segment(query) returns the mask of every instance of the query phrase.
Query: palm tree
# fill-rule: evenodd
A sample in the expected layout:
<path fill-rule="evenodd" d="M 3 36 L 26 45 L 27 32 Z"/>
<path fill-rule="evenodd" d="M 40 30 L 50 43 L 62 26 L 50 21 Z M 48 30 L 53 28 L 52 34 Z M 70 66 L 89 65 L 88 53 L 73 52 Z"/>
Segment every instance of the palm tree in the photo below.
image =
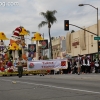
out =
<path fill-rule="evenodd" d="M 45 25 L 48 25 L 49 38 L 50 42 L 51 52 L 51 58 L 53 59 L 52 47 L 51 36 L 50 32 L 51 24 L 52 24 L 57 21 L 56 17 L 54 16 L 56 12 L 57 14 L 57 11 L 55 10 L 51 11 L 47 10 L 46 13 L 44 12 L 39 13 L 45 18 L 45 21 L 42 21 L 38 26 L 39 28 Z"/>

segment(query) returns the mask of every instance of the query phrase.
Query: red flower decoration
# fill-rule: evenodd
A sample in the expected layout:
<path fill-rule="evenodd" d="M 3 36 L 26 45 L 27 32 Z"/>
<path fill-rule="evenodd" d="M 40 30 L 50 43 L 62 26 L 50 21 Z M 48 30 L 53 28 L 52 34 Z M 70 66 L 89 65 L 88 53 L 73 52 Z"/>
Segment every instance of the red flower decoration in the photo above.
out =
<path fill-rule="evenodd" d="M 6 69 L 3 67 L 1 67 L 0 70 L 3 71 Z"/>

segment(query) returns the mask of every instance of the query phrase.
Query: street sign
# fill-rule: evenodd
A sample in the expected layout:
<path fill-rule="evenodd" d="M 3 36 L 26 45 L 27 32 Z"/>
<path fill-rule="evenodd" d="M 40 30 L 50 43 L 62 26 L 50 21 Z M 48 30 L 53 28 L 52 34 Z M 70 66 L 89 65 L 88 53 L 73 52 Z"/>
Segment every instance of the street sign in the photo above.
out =
<path fill-rule="evenodd" d="M 100 37 L 94 37 L 94 40 L 100 40 Z"/>

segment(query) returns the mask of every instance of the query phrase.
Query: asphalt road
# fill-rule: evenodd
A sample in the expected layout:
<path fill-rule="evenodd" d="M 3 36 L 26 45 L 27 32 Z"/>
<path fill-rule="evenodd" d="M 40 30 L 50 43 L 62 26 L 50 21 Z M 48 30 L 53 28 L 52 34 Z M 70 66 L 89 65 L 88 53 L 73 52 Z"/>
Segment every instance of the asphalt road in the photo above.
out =
<path fill-rule="evenodd" d="M 24 76 L 21 78 L 16 77 L 18 76 L 6 77 L 0 77 L 0 100 L 100 100 L 100 74 L 93 74 L 79 75 L 75 75 L 71 74 L 69 75 L 54 75 L 38 76 L 40 75 L 34 76 Z"/>

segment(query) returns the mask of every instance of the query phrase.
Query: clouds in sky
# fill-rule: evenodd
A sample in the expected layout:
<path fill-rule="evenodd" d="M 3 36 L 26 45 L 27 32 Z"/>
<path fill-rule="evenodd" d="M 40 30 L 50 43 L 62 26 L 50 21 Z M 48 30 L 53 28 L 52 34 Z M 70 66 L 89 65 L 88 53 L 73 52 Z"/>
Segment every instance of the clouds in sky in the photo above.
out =
<path fill-rule="evenodd" d="M 94 24 L 96 24 L 96 13 L 97 15 L 96 9 L 95 9 L 91 7 L 86 5 L 86 6 L 81 7 L 77 6 L 82 3 L 86 4 L 90 4 L 96 7 L 98 7 L 99 10 L 100 8 L 100 0 L 0 0 L 0 3 L 4 2 L 8 3 L 9 2 L 18 2 L 18 5 L 8 6 L 7 5 L 3 7 L 4 6 L 0 5 L 0 31 L 4 32 L 7 36 L 8 37 L 10 38 L 12 34 L 12 32 L 16 27 L 21 26 L 25 27 L 25 28 L 31 32 L 37 32 L 44 33 L 46 39 L 47 37 L 48 39 L 48 28 L 49 27 L 45 26 L 40 29 L 38 28 L 38 24 L 45 19 L 40 15 L 40 12 L 45 12 L 48 10 L 57 10 L 57 12 L 55 15 L 57 19 L 57 22 L 52 25 L 51 28 L 51 36 L 55 36 L 54 37 L 58 36 L 62 36 L 66 35 L 67 31 L 64 31 L 64 20 L 69 20 L 70 24 L 74 24 L 80 26 L 80 27 L 87 26 L 85 27 L 90 26 Z M 79 30 L 78 28 L 71 26 L 69 31 L 74 30 Z M 30 40 L 27 40 L 28 43 L 31 43 Z M 32 33 L 30 37 L 27 38 L 31 38 L 32 35 L 33 37 L 33 34 Z M 99 19 L 100 17 L 100 9 L 99 11 Z M 8 42 L 8 41 L 6 43 L 10 44 Z"/>

